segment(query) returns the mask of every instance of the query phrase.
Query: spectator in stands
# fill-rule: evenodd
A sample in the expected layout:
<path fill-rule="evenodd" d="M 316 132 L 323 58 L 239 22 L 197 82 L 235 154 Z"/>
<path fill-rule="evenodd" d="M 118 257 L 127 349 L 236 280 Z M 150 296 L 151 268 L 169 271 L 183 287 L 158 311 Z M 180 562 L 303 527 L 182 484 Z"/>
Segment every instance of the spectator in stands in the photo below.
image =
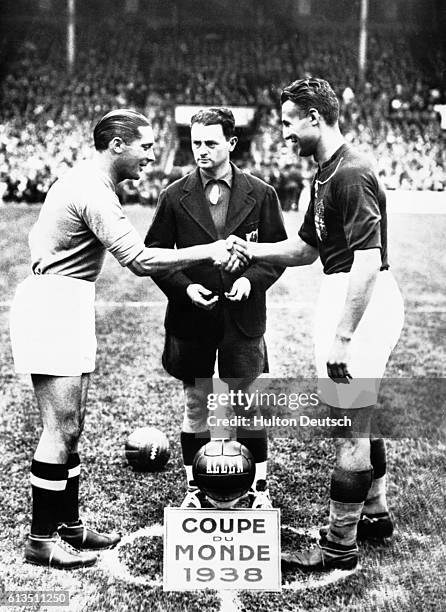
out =
<path fill-rule="evenodd" d="M 204 37 L 189 31 L 170 36 L 148 33 L 145 23 L 133 26 L 132 37 L 118 35 L 128 26 L 114 23 L 112 18 L 104 24 L 101 38 L 93 25 L 83 29 L 74 72 L 69 74 L 60 51 L 62 33 L 57 29 L 27 29 L 26 34 L 11 31 L 13 53 L 2 57 L 0 95 L 3 122 L 0 126 L 0 192 L 6 201 L 41 201 L 52 182 L 78 159 L 88 155 L 88 135 L 95 119 L 114 106 L 131 106 L 149 115 L 160 150 L 158 157 L 163 164 L 176 140 L 172 108 L 177 103 L 208 105 L 252 105 L 261 109 L 257 132 L 253 139 L 249 169 L 283 191 L 285 207 L 298 198 L 291 195 L 293 182 L 299 186 L 311 173 L 311 167 L 304 163 L 300 177 L 289 179 L 287 167 L 291 158 L 280 137 L 278 114 L 280 85 L 293 79 L 296 72 L 323 73 L 328 62 L 334 86 L 343 100 L 340 122 L 347 140 L 363 151 L 375 149 L 379 163 L 379 174 L 387 188 L 442 190 L 446 188 L 446 149 L 438 115 L 434 108 L 446 101 L 444 82 L 446 59 L 443 51 L 432 46 L 424 50 L 424 63 L 419 62 L 407 36 L 399 32 L 371 34 L 369 38 L 367 81 L 363 87 L 358 85 L 353 34 L 346 33 L 340 38 L 336 32 L 323 29 L 284 38 L 268 30 L 236 36 L 223 30 Z M 142 180 L 131 199 L 146 203 L 156 202 L 159 189 L 169 182 L 161 167 L 155 181 L 149 186 Z"/>

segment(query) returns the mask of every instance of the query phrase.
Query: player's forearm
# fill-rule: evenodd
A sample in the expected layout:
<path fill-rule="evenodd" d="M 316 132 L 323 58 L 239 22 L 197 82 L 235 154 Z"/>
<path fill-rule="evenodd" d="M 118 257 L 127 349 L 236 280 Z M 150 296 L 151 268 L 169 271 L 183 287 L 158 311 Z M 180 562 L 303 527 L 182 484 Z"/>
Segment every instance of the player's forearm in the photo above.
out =
<path fill-rule="evenodd" d="M 343 316 L 338 326 L 336 336 L 345 340 L 350 340 L 358 325 L 369 303 L 381 264 L 381 257 L 379 248 L 362 251 L 355 251 L 354 261 L 349 276 L 349 283 Z"/>
<path fill-rule="evenodd" d="M 129 267 L 137 276 L 148 276 L 165 271 L 177 271 L 199 263 L 212 262 L 219 258 L 223 259 L 228 254 L 223 240 L 212 244 L 197 245 L 180 249 L 157 248 L 147 247 L 130 263 Z"/>
<path fill-rule="evenodd" d="M 249 243 L 249 253 L 252 257 L 254 261 L 260 261 L 278 265 L 283 267 L 308 265 L 314 262 L 318 256 L 318 250 L 304 242 L 300 237 L 297 237 L 274 243 Z"/>

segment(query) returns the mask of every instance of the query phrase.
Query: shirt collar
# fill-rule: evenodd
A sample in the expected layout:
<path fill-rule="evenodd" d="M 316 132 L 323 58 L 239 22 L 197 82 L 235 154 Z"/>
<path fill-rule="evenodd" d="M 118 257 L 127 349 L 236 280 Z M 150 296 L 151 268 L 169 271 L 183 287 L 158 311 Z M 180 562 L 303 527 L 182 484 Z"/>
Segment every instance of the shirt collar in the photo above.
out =
<path fill-rule="evenodd" d="M 347 143 L 343 143 L 333 154 L 326 162 L 324 162 L 319 166 L 320 170 L 322 170 L 330 166 L 333 162 L 337 161 L 339 157 L 343 154 L 348 147 Z"/>
<path fill-rule="evenodd" d="M 232 188 L 233 174 L 232 167 L 230 166 L 227 172 L 222 176 L 216 179 L 210 175 L 204 170 L 201 167 L 199 170 L 200 175 L 203 185 L 205 189 L 209 182 L 216 180 L 224 182 L 230 190 Z"/>

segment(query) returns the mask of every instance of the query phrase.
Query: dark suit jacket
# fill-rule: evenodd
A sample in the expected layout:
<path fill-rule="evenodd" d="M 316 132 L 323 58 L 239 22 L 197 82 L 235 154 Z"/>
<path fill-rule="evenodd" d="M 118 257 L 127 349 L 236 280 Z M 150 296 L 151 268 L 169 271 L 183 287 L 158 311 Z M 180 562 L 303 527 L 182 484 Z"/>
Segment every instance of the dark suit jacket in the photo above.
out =
<path fill-rule="evenodd" d="M 168 298 L 165 326 L 168 332 L 182 339 L 209 339 L 221 335 L 223 322 L 223 307 L 227 309 L 239 330 L 248 337 L 258 337 L 264 334 L 266 322 L 265 291 L 283 274 L 284 268 L 270 264 L 255 262 L 243 271 L 233 274 L 226 273 L 209 263 L 196 265 L 182 271 L 158 274 L 154 279 Z M 215 242 L 218 238 L 205 196 L 199 171 L 196 170 L 172 184 L 161 192 L 153 221 L 144 243 L 149 247 L 180 248 Z M 281 209 L 275 190 L 260 179 L 239 170 L 232 164 L 233 180 L 225 227 L 225 237 L 233 234 L 245 239 L 253 232 L 258 232 L 258 242 L 274 242 L 286 239 Z M 185 291 L 190 283 L 198 283 L 221 296 L 213 310 L 207 311 L 194 305 Z M 251 281 L 251 294 L 245 302 L 229 302 L 224 295 L 239 276 L 246 276 Z"/>

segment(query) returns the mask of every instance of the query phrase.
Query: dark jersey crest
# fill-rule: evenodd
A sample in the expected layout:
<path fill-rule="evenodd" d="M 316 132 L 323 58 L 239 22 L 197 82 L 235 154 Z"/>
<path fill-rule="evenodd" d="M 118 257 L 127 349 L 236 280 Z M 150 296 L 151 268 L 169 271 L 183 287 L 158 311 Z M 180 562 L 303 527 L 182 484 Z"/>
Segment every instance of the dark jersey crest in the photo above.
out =
<path fill-rule="evenodd" d="M 298 235 L 307 243 L 319 250 L 319 254 L 324 267 L 324 274 L 350 271 L 354 258 L 354 251 L 375 248 L 381 249 L 382 270 L 389 268 L 387 257 L 387 225 L 385 193 L 373 169 L 373 165 L 367 157 L 344 144 L 333 155 L 328 161 L 321 164 L 312 184 L 310 204 Z"/>
<path fill-rule="evenodd" d="M 315 200 L 314 213 L 315 227 L 318 238 L 320 242 L 324 242 L 327 237 L 327 229 L 325 223 L 325 214 L 324 203 L 322 199 L 320 200 Z"/>

